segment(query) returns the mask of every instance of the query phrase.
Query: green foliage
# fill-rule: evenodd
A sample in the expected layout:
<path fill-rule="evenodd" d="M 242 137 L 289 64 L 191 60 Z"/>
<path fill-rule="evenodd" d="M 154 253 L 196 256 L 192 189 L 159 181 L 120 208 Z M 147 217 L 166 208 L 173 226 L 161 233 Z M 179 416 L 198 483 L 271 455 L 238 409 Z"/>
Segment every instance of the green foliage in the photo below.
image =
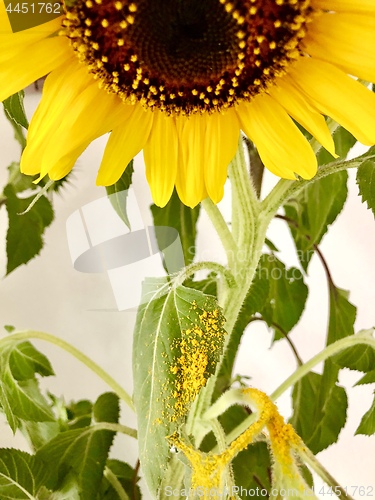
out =
<path fill-rule="evenodd" d="M 34 456 L 22 451 L 14 449 L 0 449 L 0 496 L 2 500 L 39 499 L 41 490 L 48 474 L 48 468 L 43 467 L 43 464 Z"/>
<path fill-rule="evenodd" d="M 43 246 L 43 235 L 45 230 L 51 223 L 54 217 L 54 213 L 50 202 L 44 195 L 40 198 L 32 209 L 23 215 L 19 215 L 25 211 L 33 200 L 34 197 L 24 198 L 19 198 L 13 186 L 9 184 L 5 187 L 4 192 L 9 221 L 9 226 L 7 234 L 7 243 L 6 248 L 8 261 L 7 262 L 7 275 L 21 265 L 26 263 L 39 254 Z"/>
<path fill-rule="evenodd" d="M 328 228 L 336 219 L 343 207 L 347 197 L 347 171 L 342 171 L 323 178 L 307 186 L 302 192 L 292 199 L 284 206 L 285 212 L 296 247 L 299 259 L 304 270 L 306 271 L 312 256 L 315 250 L 315 246 L 320 243 Z"/>
<path fill-rule="evenodd" d="M 112 205 L 116 212 L 129 229 L 131 229 L 126 209 L 127 198 L 128 196 L 127 191 L 132 183 L 132 176 L 134 172 L 133 163 L 132 159 L 126 167 L 122 175 L 118 181 L 114 184 L 106 187 L 106 191 L 110 201 Z"/>
<path fill-rule="evenodd" d="M 326 374 L 320 375 L 311 371 L 295 385 L 292 396 L 293 401 L 294 413 L 291 422 L 297 432 L 314 454 L 317 453 L 337 441 L 339 433 L 346 421 L 347 398 L 345 389 L 332 383 Z"/>
<path fill-rule="evenodd" d="M 271 486 L 271 462 L 267 444 L 263 442 L 258 442 L 253 444 L 239 454 L 233 461 L 233 469 L 235 484 L 241 488 L 248 491 L 252 489 L 256 491 L 256 489 L 264 489 L 270 492 Z M 261 494 L 253 496 L 256 498 L 261 498 Z M 246 496 L 240 496 L 240 498 L 246 498 Z"/>
<path fill-rule="evenodd" d="M 24 97 L 24 91 L 22 90 L 3 101 L 5 115 L 11 124 L 14 130 L 15 138 L 19 143 L 23 151 L 26 145 L 26 141 L 23 128 L 27 129 L 29 125 L 25 112 L 24 107 L 23 101 Z"/>
<path fill-rule="evenodd" d="M 142 469 L 151 492 L 156 495 L 170 458 L 170 453 L 166 438 L 184 421 L 190 405 L 201 388 L 214 372 L 224 341 L 223 318 L 215 298 L 199 291 L 181 286 L 172 289 L 165 281 L 149 279 L 144 285 L 143 295 L 149 301 L 138 309 L 133 350 L 134 400 L 138 416 L 139 450 Z"/>
<path fill-rule="evenodd" d="M 109 430 L 104 429 L 99 426 L 92 426 L 75 429 L 62 432 L 37 451 L 36 457 L 47 465 L 50 470 L 50 477 L 47 487 L 55 490 L 71 470 L 77 480 L 81 500 L 93 500 L 101 483 L 104 469 L 108 455 L 115 433 Z M 105 393 L 100 396 L 93 406 L 93 418 L 95 422 L 117 422 L 119 417 L 119 406 L 118 397 L 112 393 Z"/>
<path fill-rule="evenodd" d="M 362 202 L 367 204 L 368 209 L 372 210 L 375 217 L 375 164 L 373 160 L 368 160 L 364 161 L 357 171 L 357 184 L 359 188 L 359 192 L 362 198 Z"/>
<path fill-rule="evenodd" d="M 372 405 L 362 418 L 362 419 L 359 426 L 356 431 L 356 435 L 357 434 L 371 435 L 375 433 L 375 397 L 372 404 Z"/>
<path fill-rule="evenodd" d="M 292 267 L 287 269 L 283 263 L 273 255 L 263 255 L 259 263 L 258 270 L 261 280 L 267 280 L 269 287 L 268 297 L 259 311 L 261 315 L 267 323 L 275 331 L 275 340 L 282 338 L 296 325 L 304 309 L 308 293 L 308 289 L 304 282 L 302 274 L 299 269 Z"/>
<path fill-rule="evenodd" d="M 165 207 L 161 208 L 154 205 L 150 206 L 155 226 L 171 227 L 176 229 L 180 237 L 183 253 L 185 265 L 188 265 L 193 262 L 195 254 L 196 226 L 199 215 L 200 209 L 199 205 L 193 209 L 186 206 L 181 202 L 175 190 L 171 198 Z M 156 232 L 157 239 L 160 250 L 166 248 L 162 232 Z"/>
<path fill-rule="evenodd" d="M 311 372 L 297 383 L 293 392 L 293 404 L 294 412 L 291 422 L 311 450 L 316 453 L 322 450 L 337 441 L 340 432 L 346 421 L 347 399 L 345 390 L 336 384 L 340 367 L 331 359 L 327 359 L 324 365 L 322 376 Z M 356 308 L 348 300 L 348 292 L 337 288 L 330 281 L 330 309 L 327 339 L 327 346 L 340 339 L 354 334 L 354 323 L 356 315 Z"/>
<path fill-rule="evenodd" d="M 2 346 L 0 353 L 0 401 L 1 407 L 7 418 L 9 424 L 14 432 L 19 426 L 19 419 L 30 421 L 53 421 L 54 417 L 46 400 L 40 393 L 37 380 L 35 376 L 37 374 L 44 376 L 52 375 L 53 372 L 48 360 L 28 342 L 12 342 L 10 340 Z"/>

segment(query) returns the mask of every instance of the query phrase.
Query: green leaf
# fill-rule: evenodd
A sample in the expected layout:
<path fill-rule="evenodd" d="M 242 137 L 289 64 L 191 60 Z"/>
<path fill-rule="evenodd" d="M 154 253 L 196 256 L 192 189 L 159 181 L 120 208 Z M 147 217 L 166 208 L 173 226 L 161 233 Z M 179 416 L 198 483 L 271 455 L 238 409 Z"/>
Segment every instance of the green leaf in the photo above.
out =
<path fill-rule="evenodd" d="M 127 191 L 132 183 L 132 176 L 134 171 L 133 164 L 133 160 L 132 159 L 128 165 L 125 168 L 123 173 L 119 180 L 114 184 L 106 187 L 106 191 L 108 196 L 111 203 L 116 212 L 130 230 L 131 230 L 130 224 L 127 213 L 126 209 L 127 197 L 128 196 Z"/>
<path fill-rule="evenodd" d="M 46 486 L 53 490 L 64 479 L 71 469 L 77 479 L 81 500 L 91 500 L 95 497 L 102 480 L 104 469 L 115 433 L 104 429 L 94 426 L 71 430 L 61 433 L 37 451 L 36 456 L 50 468 L 52 478 Z M 96 422 L 117 422 L 119 415 L 119 399 L 114 393 L 105 393 L 99 397 L 94 405 L 93 412 Z"/>
<path fill-rule="evenodd" d="M 14 432 L 20 424 L 19 419 L 27 421 L 54 421 L 54 416 L 47 402 L 40 392 L 35 375 L 38 373 L 43 376 L 52 375 L 53 372 L 48 360 L 28 342 L 12 341 L 11 337 L 6 337 L 3 341 L 0 353 L 0 403 L 10 426 Z"/>
<path fill-rule="evenodd" d="M 23 102 L 24 96 L 24 92 L 22 89 L 21 91 L 11 96 L 3 101 L 4 110 L 6 118 L 8 119 L 14 130 L 15 138 L 20 144 L 23 151 L 26 145 L 26 140 L 24 134 L 23 128 L 27 129 L 29 125 L 25 112 Z"/>
<path fill-rule="evenodd" d="M 375 369 L 373 369 L 373 370 L 367 373 L 354 385 L 361 385 L 375 383 Z"/>
<path fill-rule="evenodd" d="M 9 366 L 13 376 L 17 380 L 27 380 L 33 378 L 36 373 L 38 373 L 43 376 L 51 376 L 55 374 L 48 359 L 41 353 L 29 342 L 23 342 L 15 345 L 14 346 L 10 353 L 9 360 Z"/>
<path fill-rule="evenodd" d="M 327 359 L 324 366 L 322 375 L 311 373 L 304 377 L 295 387 L 293 393 L 293 402 L 294 414 L 291 420 L 297 431 L 305 441 L 308 447 L 315 453 L 319 452 L 331 444 L 337 441 L 340 432 L 346 420 L 347 397 L 344 389 L 336 384 L 340 367 L 331 359 Z M 354 323 L 356 315 L 356 308 L 348 300 L 348 293 L 344 290 L 338 289 L 330 282 L 330 310 L 327 340 L 327 346 L 340 339 L 354 334 Z"/>
<path fill-rule="evenodd" d="M 326 382 L 324 376 L 313 372 L 310 372 L 299 381 L 295 386 L 292 394 L 293 406 L 295 410 L 290 422 L 308 447 L 315 454 L 337 441 L 340 432 L 346 421 L 347 398 L 345 389 L 335 384 L 330 386 L 329 391 L 323 391 L 327 396 L 322 406 L 316 404 L 321 400 L 322 388 Z"/>
<path fill-rule="evenodd" d="M 342 368 L 346 368 L 363 372 L 370 372 L 374 369 L 375 363 L 375 350 L 371 346 L 359 345 L 344 350 L 333 358 L 335 363 Z"/>
<path fill-rule="evenodd" d="M 7 240 L 6 249 L 8 262 L 7 263 L 7 275 L 21 265 L 26 263 L 39 254 L 43 246 L 43 236 L 45 228 L 50 225 L 54 217 L 53 210 L 51 204 L 47 198 L 42 196 L 31 210 L 23 215 L 17 215 L 24 211 L 29 206 L 34 197 L 23 199 L 18 198 L 13 185 L 9 185 L 3 190 L 6 197 L 6 205 L 9 221 L 9 227 L 7 233 Z"/>
<path fill-rule="evenodd" d="M 328 345 L 347 336 L 354 335 L 354 324 L 356 316 L 356 307 L 348 301 L 349 293 L 345 290 L 337 288 L 331 282 L 330 284 L 329 290 L 330 304 L 329 319 L 327 345 Z"/>
<path fill-rule="evenodd" d="M 19 125 L 27 129 L 29 125 L 25 112 L 23 101 L 24 99 L 24 92 L 23 90 L 11 96 L 3 101 L 4 110 L 6 115 L 8 119 L 12 120 Z"/>
<path fill-rule="evenodd" d="M 145 303 L 138 310 L 133 349 L 134 398 L 138 418 L 139 440 L 139 452 L 142 469 L 151 493 L 156 496 L 170 458 L 169 447 L 166 439 L 186 418 L 187 411 L 202 387 L 213 373 L 222 351 L 225 332 L 223 328 L 224 319 L 215 298 L 199 291 L 180 286 L 172 289 L 164 280 L 149 279 L 144 284 L 143 294 Z"/>
<path fill-rule="evenodd" d="M 307 186 L 294 198 L 288 201 L 284 207 L 286 216 L 288 220 L 290 229 L 295 243 L 299 259 L 304 270 L 306 271 L 309 263 L 314 252 L 314 245 L 318 245 L 328 230 L 328 226 L 334 222 L 344 206 L 347 196 L 347 171 L 342 171 L 323 178 Z"/>
<path fill-rule="evenodd" d="M 154 205 L 150 206 L 153 217 L 155 227 L 162 226 L 176 229 L 180 237 L 183 253 L 185 265 L 188 265 L 193 262 L 195 255 L 196 226 L 200 211 L 199 205 L 193 209 L 186 206 L 180 201 L 176 191 L 174 191 L 171 198 L 165 207 L 161 208 Z M 167 242 L 163 233 L 164 232 L 156 233 L 159 248 L 162 252 L 167 246 Z"/>
<path fill-rule="evenodd" d="M 31 494 L 34 498 L 36 493 L 33 473 L 31 467 L 32 456 L 18 450 L 12 449 L 0 449 L 0 494 L 2 499 L 30 499 Z"/>
<path fill-rule="evenodd" d="M 365 414 L 362 419 L 360 424 L 355 433 L 355 434 L 372 435 L 375 433 L 375 397 L 371 407 L 370 408 Z"/>
<path fill-rule="evenodd" d="M 362 202 L 367 204 L 368 209 L 372 210 L 375 217 L 375 164 L 373 160 L 368 160 L 363 162 L 361 166 L 358 168 L 356 181 L 359 188 L 359 192 L 362 198 Z"/>
<path fill-rule="evenodd" d="M 275 334 L 274 341 L 283 338 L 285 334 L 289 333 L 298 321 L 304 309 L 308 293 L 308 289 L 304 282 L 302 274 L 300 270 L 294 267 L 287 269 L 283 263 L 273 255 L 263 255 L 258 266 L 258 272 L 261 280 L 267 280 L 269 284 L 269 290 L 268 297 L 259 311 L 262 316 L 270 327 L 274 330 Z"/>
<path fill-rule="evenodd" d="M 116 460 L 107 460 L 106 467 L 116 478 L 124 490 L 132 500 L 141 500 L 141 492 L 138 484 L 139 478 L 136 472 L 129 464 Z M 110 481 L 104 476 L 98 497 L 102 500 L 110 500 L 119 499 L 114 488 Z"/>
<path fill-rule="evenodd" d="M 36 457 L 22 451 L 14 449 L 0 449 L 0 496 L 2 500 L 9 500 L 34 499 L 39 498 L 38 493 L 48 474 L 48 470 L 40 464 Z"/>
<path fill-rule="evenodd" d="M 271 489 L 271 462 L 267 444 L 263 442 L 259 442 L 251 445 L 246 449 L 237 455 L 232 464 L 235 482 L 236 486 L 245 491 L 254 490 L 266 490 L 269 492 Z M 240 498 L 246 498 L 247 494 L 243 496 L 240 495 Z M 261 497 L 261 495 L 254 495 L 254 497 Z"/>

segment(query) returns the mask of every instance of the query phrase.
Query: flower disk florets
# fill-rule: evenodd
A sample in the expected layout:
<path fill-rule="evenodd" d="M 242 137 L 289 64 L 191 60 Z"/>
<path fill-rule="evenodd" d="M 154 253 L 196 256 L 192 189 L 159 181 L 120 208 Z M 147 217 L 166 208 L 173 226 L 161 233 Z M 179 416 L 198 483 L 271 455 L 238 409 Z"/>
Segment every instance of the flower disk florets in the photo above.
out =
<path fill-rule="evenodd" d="M 159 109 L 170 114 L 190 114 L 196 112 L 214 112 L 227 108 L 244 99 L 248 100 L 263 90 L 277 76 L 301 54 L 306 27 L 313 13 L 309 0 L 85 0 L 79 0 L 68 9 L 64 23 L 65 31 L 81 61 L 85 63 L 107 91 L 118 94 L 124 101 L 132 103 L 140 102 L 144 107 Z"/>

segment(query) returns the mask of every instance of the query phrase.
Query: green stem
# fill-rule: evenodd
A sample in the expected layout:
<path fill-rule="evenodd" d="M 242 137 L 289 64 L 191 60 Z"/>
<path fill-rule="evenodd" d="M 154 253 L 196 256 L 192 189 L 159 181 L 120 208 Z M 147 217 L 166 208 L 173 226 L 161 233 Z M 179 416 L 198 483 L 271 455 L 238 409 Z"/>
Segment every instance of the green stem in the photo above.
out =
<path fill-rule="evenodd" d="M 100 430 L 107 430 L 112 431 L 117 433 L 121 433 L 137 439 L 137 432 L 136 430 L 124 425 L 115 423 L 105 422 L 99 422 L 94 425 L 95 429 Z"/>
<path fill-rule="evenodd" d="M 210 270 L 222 276 L 225 280 L 228 286 L 231 287 L 235 286 L 235 280 L 231 272 L 225 267 L 221 264 L 209 261 L 200 261 L 202 262 L 193 263 L 184 268 L 177 276 L 174 282 L 174 286 L 177 287 L 183 284 L 183 282 L 193 274 L 199 271 L 204 270 Z"/>
<path fill-rule="evenodd" d="M 375 351 L 375 339 L 371 337 L 368 332 L 355 335 L 352 335 L 339 340 L 331 344 L 299 368 L 278 387 L 271 395 L 271 399 L 275 401 L 277 399 L 287 390 L 294 385 L 308 373 L 318 364 L 333 356 L 343 350 L 358 344 L 365 344 L 371 346 Z"/>
<path fill-rule="evenodd" d="M 31 339 L 31 338 L 43 340 L 53 344 L 63 349 L 89 368 L 105 382 L 119 397 L 121 399 L 134 411 L 134 406 L 131 398 L 127 392 L 106 372 L 101 367 L 80 351 L 65 341 L 48 333 L 32 330 L 14 333 L 0 340 L 0 346 L 10 342 L 21 341 Z"/>
<path fill-rule="evenodd" d="M 339 340 L 331 344 L 299 368 L 289 377 L 271 394 L 270 398 L 274 401 L 278 399 L 283 393 L 295 384 L 315 367 L 319 363 L 335 355 L 341 351 L 356 345 L 364 344 L 371 346 L 375 351 L 375 339 L 370 335 L 369 331 L 365 331 L 365 332 L 350 336 Z M 235 439 L 247 429 L 254 422 L 254 416 L 250 415 L 240 424 L 227 435 L 227 442 L 230 442 Z M 215 406 L 215 415 L 209 413 L 209 418 L 212 418 L 218 414 L 218 408 Z"/>
<path fill-rule="evenodd" d="M 220 239 L 226 253 L 227 258 L 230 269 L 238 249 L 231 232 L 229 229 L 227 224 L 224 219 L 222 214 L 219 209 L 212 201 L 210 198 L 206 198 L 206 199 L 202 201 L 202 205 L 213 225 Z"/>
<path fill-rule="evenodd" d="M 118 479 L 116 475 L 107 467 L 105 467 L 104 471 L 104 475 L 113 488 L 116 492 L 120 500 L 130 500 L 130 498 L 123 488 L 121 483 Z"/>
<path fill-rule="evenodd" d="M 303 448 L 299 447 L 298 449 L 298 453 L 303 461 L 328 485 L 332 488 L 335 493 L 339 491 L 337 495 L 340 499 L 353 500 L 353 499 L 345 490 L 335 479 L 323 466 L 316 458 L 312 452 L 305 446 Z"/>

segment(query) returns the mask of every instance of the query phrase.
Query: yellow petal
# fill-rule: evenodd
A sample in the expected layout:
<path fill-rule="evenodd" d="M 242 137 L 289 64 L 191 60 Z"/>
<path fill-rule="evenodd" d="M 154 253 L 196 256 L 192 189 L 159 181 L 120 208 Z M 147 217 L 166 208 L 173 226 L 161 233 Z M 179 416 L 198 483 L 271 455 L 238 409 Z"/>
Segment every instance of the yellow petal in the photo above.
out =
<path fill-rule="evenodd" d="M 149 137 L 153 120 L 153 112 L 147 112 L 139 105 L 132 106 L 124 105 L 124 110 L 123 121 L 111 134 L 106 147 L 97 178 L 97 185 L 110 185 L 115 183 L 121 176 L 127 165 L 139 152 L 143 148 Z"/>
<path fill-rule="evenodd" d="M 290 83 L 287 77 L 283 77 L 278 79 L 275 85 L 269 89 L 269 94 L 281 104 L 292 118 L 295 120 L 316 138 L 325 149 L 335 156 L 335 145 L 325 120 L 323 116 L 316 111 L 308 102 L 304 96 Z"/>
<path fill-rule="evenodd" d="M 151 191 L 153 199 L 156 205 L 163 207 L 167 204 L 172 194 L 176 178 L 178 157 L 178 143 L 176 125 L 174 119 L 155 110 L 151 133 L 147 142 L 144 148 L 144 157 L 146 168 L 146 175 Z"/>
<path fill-rule="evenodd" d="M 337 68 L 328 63 L 311 58 L 301 58 L 295 66 L 290 71 L 290 78 L 316 107 L 322 113 L 331 117 L 349 131 L 361 142 L 366 145 L 371 145 L 375 143 L 375 94 Z"/>
<path fill-rule="evenodd" d="M 180 117 L 176 120 L 180 146 L 179 163 L 176 182 L 176 188 L 181 201 L 186 205 L 192 207 L 196 206 L 206 195 L 205 184 L 205 142 L 208 117 L 200 115 L 192 115 L 188 117 Z"/>
<path fill-rule="evenodd" d="M 224 185 L 226 181 L 228 165 L 233 158 L 237 150 L 240 130 L 238 118 L 234 110 L 230 110 L 223 115 L 216 113 L 206 118 L 207 124 L 206 133 L 203 139 L 204 149 L 204 172 L 206 189 L 209 196 L 216 204 L 222 199 L 224 193 Z"/>
<path fill-rule="evenodd" d="M 91 83 L 92 79 L 87 73 L 84 67 L 74 58 L 51 73 L 47 78 L 45 82 L 41 101 L 31 120 L 27 138 L 27 146 L 21 159 L 21 168 L 22 172 L 29 175 L 33 175 L 40 172 L 41 164 L 41 155 L 45 150 L 49 142 L 51 137 L 59 127 L 67 109 L 72 108 L 75 100 L 80 93 Z"/>
<path fill-rule="evenodd" d="M 36 80 L 44 76 L 62 64 L 63 61 L 68 58 L 71 53 L 71 49 L 66 38 L 62 37 L 52 37 L 38 42 L 26 47 L 22 51 L 22 57 L 17 57 L 11 60 L 0 63 L 0 78 L 1 82 L 0 95 L 0 101 L 2 101 L 11 95 L 24 88 Z"/>
<path fill-rule="evenodd" d="M 295 179 L 294 172 L 306 179 L 313 177 L 317 169 L 317 164 L 315 156 L 309 144 L 302 134 L 282 107 L 270 96 L 263 94 L 253 99 L 250 104 L 243 103 L 236 109 L 240 119 L 241 127 L 254 143 L 265 166 L 272 172 L 281 177 L 289 179 Z"/>
<path fill-rule="evenodd" d="M 375 12 L 375 5 L 374 0 L 312 0 L 312 5 L 314 8 L 318 8 L 330 11 L 345 12 L 350 12 L 354 13 L 365 12 L 371 13 Z"/>
<path fill-rule="evenodd" d="M 346 72 L 369 81 L 375 81 L 375 16 L 363 15 L 351 13 L 345 14 L 327 14 L 317 17 L 309 27 L 308 33 L 305 40 L 307 52 L 311 55 L 340 67 Z"/>

